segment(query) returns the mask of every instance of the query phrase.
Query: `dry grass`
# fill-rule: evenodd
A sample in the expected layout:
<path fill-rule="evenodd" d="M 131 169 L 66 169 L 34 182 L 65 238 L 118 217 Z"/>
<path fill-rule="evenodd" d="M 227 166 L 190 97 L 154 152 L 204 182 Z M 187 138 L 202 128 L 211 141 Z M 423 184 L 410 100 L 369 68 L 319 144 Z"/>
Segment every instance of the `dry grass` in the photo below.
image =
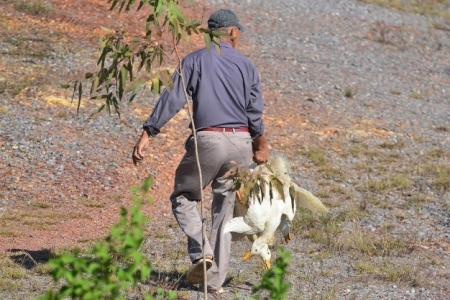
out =
<path fill-rule="evenodd" d="M 83 197 L 79 199 L 78 202 L 79 203 L 87 207 L 102 208 L 106 206 L 105 200 L 93 197 L 94 198 L 87 197 Z"/>
<path fill-rule="evenodd" d="M 355 87 L 347 87 L 343 89 L 342 92 L 344 96 L 344 97 L 349 98 L 353 98 L 357 93 L 357 88 Z"/>
<path fill-rule="evenodd" d="M 10 258 L 3 254 L 0 254 L 0 291 L 13 291 L 20 287 L 18 280 L 27 278 L 27 274 L 26 270 L 22 267 L 15 264 Z"/>
<path fill-rule="evenodd" d="M 313 148 L 306 150 L 305 150 L 300 153 L 302 154 L 309 158 L 309 160 L 313 163 L 318 166 L 323 166 L 321 167 L 328 165 L 329 161 L 326 157 L 325 155 L 325 151 L 323 148 L 315 147 L 317 148 Z"/>
<path fill-rule="evenodd" d="M 50 3 L 48 1 L 42 0 L 2 0 L 4 1 L 13 4 L 14 8 L 18 11 L 33 15 L 43 16 L 44 15 L 49 15 L 53 10 Z"/>
<path fill-rule="evenodd" d="M 389 8 L 408 12 L 418 14 L 425 15 L 431 17 L 439 17 L 447 19 L 450 19 L 450 13 L 448 9 L 448 0 L 410 0 L 406 1 L 402 0 L 358 0 L 364 3 L 376 5 Z"/>

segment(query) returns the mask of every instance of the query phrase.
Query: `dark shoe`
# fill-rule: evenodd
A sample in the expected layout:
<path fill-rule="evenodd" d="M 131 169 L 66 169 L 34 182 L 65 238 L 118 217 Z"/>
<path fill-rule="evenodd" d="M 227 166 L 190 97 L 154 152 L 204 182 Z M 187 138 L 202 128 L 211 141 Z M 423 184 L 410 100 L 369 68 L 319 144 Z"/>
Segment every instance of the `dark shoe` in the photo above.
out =
<path fill-rule="evenodd" d="M 187 274 L 186 278 L 189 283 L 194 284 L 199 284 L 204 282 L 203 262 L 204 262 L 203 258 L 201 258 L 193 262 L 187 273 Z M 208 255 L 205 258 L 206 270 L 208 270 L 212 265 L 212 260 L 213 260 L 212 256 Z"/>

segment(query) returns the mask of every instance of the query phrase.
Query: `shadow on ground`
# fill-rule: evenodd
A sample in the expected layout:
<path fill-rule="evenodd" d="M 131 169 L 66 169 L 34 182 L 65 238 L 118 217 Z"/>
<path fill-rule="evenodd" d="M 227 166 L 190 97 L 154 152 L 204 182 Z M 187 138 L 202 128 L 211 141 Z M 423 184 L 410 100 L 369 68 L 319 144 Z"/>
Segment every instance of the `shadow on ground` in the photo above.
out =
<path fill-rule="evenodd" d="M 35 267 L 40 264 L 47 263 L 51 259 L 55 257 L 54 253 L 50 249 L 45 249 L 34 251 L 23 249 L 9 249 L 8 252 L 12 254 L 9 256 L 12 261 L 16 263 L 29 270 L 33 269 Z"/>

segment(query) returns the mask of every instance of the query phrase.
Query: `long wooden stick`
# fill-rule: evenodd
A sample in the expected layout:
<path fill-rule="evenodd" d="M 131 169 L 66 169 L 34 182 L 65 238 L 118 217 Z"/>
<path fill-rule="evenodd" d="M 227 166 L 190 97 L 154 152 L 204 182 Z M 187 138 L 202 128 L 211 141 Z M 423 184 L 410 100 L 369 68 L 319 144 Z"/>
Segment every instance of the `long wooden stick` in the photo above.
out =
<path fill-rule="evenodd" d="M 207 288 L 207 279 L 206 256 L 205 252 L 206 236 L 206 220 L 204 217 L 204 206 L 203 185 L 203 181 L 200 162 L 199 158 L 197 137 L 196 128 L 194 122 L 192 110 L 189 101 L 189 97 L 186 91 L 186 87 L 184 78 L 183 73 L 182 65 L 182 61 L 178 51 L 177 45 L 174 40 L 175 47 L 174 47 L 176 55 L 178 59 L 179 65 L 179 74 L 182 82 L 183 90 L 188 108 L 188 112 L 191 123 L 191 128 L 194 139 L 194 146 L 197 164 L 199 175 L 199 185 L 201 196 L 200 202 L 201 204 L 200 210 L 200 214 L 202 222 L 202 249 L 203 261 L 204 283 L 204 299 L 206 300 L 208 299 Z"/>

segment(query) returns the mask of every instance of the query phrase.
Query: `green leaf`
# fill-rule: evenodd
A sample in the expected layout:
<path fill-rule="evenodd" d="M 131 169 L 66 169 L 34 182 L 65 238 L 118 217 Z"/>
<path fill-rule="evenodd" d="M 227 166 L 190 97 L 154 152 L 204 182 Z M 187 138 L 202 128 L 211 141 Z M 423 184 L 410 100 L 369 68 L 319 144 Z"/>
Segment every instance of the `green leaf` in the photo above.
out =
<path fill-rule="evenodd" d="M 93 77 L 93 73 L 89 72 L 85 74 L 85 79 L 88 79 Z"/>
<path fill-rule="evenodd" d="M 91 88 L 91 94 L 96 93 L 98 89 L 99 84 L 99 80 L 100 80 L 98 76 L 97 76 L 93 82 Z"/>
<path fill-rule="evenodd" d="M 108 34 L 114 34 L 115 32 L 115 31 L 106 27 L 102 26 L 99 27 Z"/>
<path fill-rule="evenodd" d="M 156 78 L 153 78 L 152 82 L 151 89 L 155 95 L 160 94 L 160 81 L 158 77 L 154 77 Z"/>
<path fill-rule="evenodd" d="M 208 34 L 204 34 L 204 38 L 205 44 L 207 48 L 208 51 L 212 50 L 211 49 L 211 36 Z"/>
<path fill-rule="evenodd" d="M 77 113 L 78 115 L 80 107 L 81 103 L 82 91 L 82 84 L 80 81 L 78 89 L 78 98 Z"/>
<path fill-rule="evenodd" d="M 173 88 L 173 80 L 171 75 L 167 69 L 166 70 L 162 70 L 159 74 L 159 76 L 163 86 L 169 91 Z"/>
<path fill-rule="evenodd" d="M 64 89 L 68 89 L 70 86 L 70 84 L 66 83 L 68 84 L 61 84 L 60 87 Z"/>
<path fill-rule="evenodd" d="M 72 103 L 74 99 L 75 94 L 77 89 L 77 86 L 79 82 L 77 81 L 75 81 L 72 95 L 71 102 Z"/>
<path fill-rule="evenodd" d="M 147 193 L 152 185 L 153 185 L 153 181 L 152 177 L 147 177 L 142 184 L 141 189 L 143 193 Z"/>

